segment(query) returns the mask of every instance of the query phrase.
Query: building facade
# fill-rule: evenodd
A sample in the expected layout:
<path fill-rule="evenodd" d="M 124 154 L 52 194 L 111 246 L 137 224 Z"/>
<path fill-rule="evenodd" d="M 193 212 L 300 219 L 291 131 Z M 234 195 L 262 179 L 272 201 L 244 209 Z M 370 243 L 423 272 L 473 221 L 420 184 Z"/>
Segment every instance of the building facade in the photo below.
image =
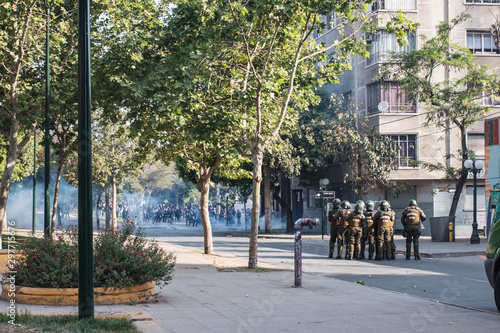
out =
<path fill-rule="evenodd" d="M 348 96 L 351 100 L 360 119 L 365 119 L 382 134 L 389 136 L 400 145 L 397 171 L 391 172 L 391 181 L 410 184 L 407 190 L 397 195 L 385 189 L 376 190 L 361 194 L 363 200 L 389 200 L 393 209 L 398 213 L 396 228 L 402 228 L 398 218 L 410 199 L 417 199 L 420 207 L 426 212 L 428 217 L 448 216 L 456 184 L 444 180 L 444 172 L 430 171 L 423 167 L 413 167 L 411 161 L 419 161 L 449 165 L 460 168 L 460 163 L 456 160 L 451 162 L 444 157 L 449 154 L 457 154 L 460 148 L 460 134 L 456 127 L 451 126 L 449 131 L 444 131 L 433 126 L 424 126 L 426 115 L 425 106 L 410 101 L 395 82 L 374 83 L 374 76 L 379 72 L 381 63 L 387 58 L 389 51 L 408 51 L 419 47 L 422 43 L 422 36 L 435 37 L 437 25 L 442 21 L 449 21 L 464 12 L 470 15 L 470 19 L 459 25 L 452 32 L 451 38 L 453 42 L 469 48 L 476 56 L 479 63 L 497 67 L 500 63 L 500 56 L 490 31 L 491 26 L 500 15 L 500 0 L 378 0 L 371 7 L 369 12 L 385 21 L 399 9 L 403 10 L 409 19 L 419 23 L 419 28 L 412 34 L 408 34 L 408 45 L 402 47 L 397 44 L 395 36 L 382 29 L 373 35 L 363 36 L 370 46 L 370 58 L 355 57 L 350 61 L 353 68 L 342 76 L 339 84 L 321 88 L 333 94 Z M 455 222 L 457 236 L 470 235 L 473 216 L 473 183 L 471 175 L 461 195 Z M 470 127 L 467 133 L 468 148 L 475 151 L 476 159 L 484 159 L 484 119 L 478 119 L 477 123 Z M 320 210 L 313 197 L 318 188 L 311 188 L 301 191 L 297 180 L 292 181 L 292 190 L 302 196 L 304 208 L 304 216 L 312 216 L 314 211 Z M 323 17 L 328 29 L 320 35 L 316 35 L 316 40 L 331 45 L 337 36 L 336 28 L 341 22 L 333 11 L 331 16 Z M 484 175 L 478 175 L 478 216 L 479 230 L 485 226 L 486 216 L 486 200 Z M 333 175 L 324 175 L 334 180 L 327 188 L 336 191 L 341 199 L 355 200 L 354 196 L 344 184 L 335 180 Z M 495 99 L 485 97 L 481 103 L 493 106 L 488 118 L 499 117 L 500 110 Z M 461 75 L 442 68 L 434 79 L 438 82 Z M 429 227 L 422 234 L 430 234 Z"/>

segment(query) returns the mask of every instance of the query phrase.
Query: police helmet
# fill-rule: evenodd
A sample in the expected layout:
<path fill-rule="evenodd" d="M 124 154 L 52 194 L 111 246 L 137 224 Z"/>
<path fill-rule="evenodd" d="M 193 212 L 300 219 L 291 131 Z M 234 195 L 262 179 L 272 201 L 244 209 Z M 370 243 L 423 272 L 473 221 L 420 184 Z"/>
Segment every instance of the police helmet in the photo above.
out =
<path fill-rule="evenodd" d="M 335 198 L 332 203 L 334 209 L 336 209 L 340 207 L 341 205 L 341 200 L 337 198 Z"/>
<path fill-rule="evenodd" d="M 375 203 L 373 201 L 369 200 L 366 203 L 366 207 L 367 211 L 373 211 L 375 206 Z"/>
<path fill-rule="evenodd" d="M 358 203 L 360 202 L 356 203 L 355 208 L 355 212 L 358 213 L 363 213 L 365 207 L 364 203 Z"/>
<path fill-rule="evenodd" d="M 417 201 L 414 199 L 412 199 L 410 200 L 408 205 L 411 206 L 417 206 Z"/>
<path fill-rule="evenodd" d="M 359 199 L 356 203 L 357 206 L 358 204 L 362 206 L 362 207 L 364 211 L 365 205 L 364 201 L 360 200 Z"/>
<path fill-rule="evenodd" d="M 382 200 L 379 206 L 380 210 L 384 211 L 388 211 L 390 208 L 390 203 L 388 201 L 384 200 Z"/>
<path fill-rule="evenodd" d="M 350 202 L 346 200 L 345 200 L 341 202 L 341 208 L 346 209 L 350 209 Z"/>

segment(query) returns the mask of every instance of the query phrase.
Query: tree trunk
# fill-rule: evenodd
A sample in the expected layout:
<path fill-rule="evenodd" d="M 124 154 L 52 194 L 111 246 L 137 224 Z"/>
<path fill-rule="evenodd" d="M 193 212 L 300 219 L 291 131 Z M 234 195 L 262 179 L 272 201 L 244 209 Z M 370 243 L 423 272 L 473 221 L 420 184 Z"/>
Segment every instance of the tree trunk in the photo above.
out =
<path fill-rule="evenodd" d="M 200 168 L 200 179 L 199 183 L 201 192 L 201 199 L 200 203 L 202 226 L 203 224 L 204 238 L 204 254 L 211 254 L 213 251 L 213 245 L 211 224 L 208 207 L 209 199 L 210 171 L 208 168 Z"/>
<path fill-rule="evenodd" d="M 113 230 L 117 231 L 117 225 L 116 206 L 116 179 L 115 172 L 113 172 L 112 175 L 112 201 L 111 212 L 112 226 Z"/>
<path fill-rule="evenodd" d="M 16 163 L 17 158 L 17 154 L 12 154 L 9 152 L 7 156 L 7 159 L 0 183 L 0 236 L 2 232 L 7 228 L 6 217 L 6 209 L 7 203 L 10 187 L 10 182 Z M 1 241 L 0 243 L 0 250 L 1 248 Z"/>
<path fill-rule="evenodd" d="M 468 158 L 467 149 L 468 151 L 466 138 L 465 127 L 462 126 L 460 127 L 461 137 L 462 161 L 462 171 L 458 180 L 456 183 L 456 187 L 455 191 L 450 208 L 449 216 L 456 216 L 456 212 L 458 205 L 458 203 L 468 176 L 468 171 L 463 165 L 463 164 Z"/>
<path fill-rule="evenodd" d="M 253 178 L 252 201 L 252 216 L 250 230 L 249 254 L 249 258 L 248 269 L 254 269 L 258 267 L 257 239 L 258 237 L 259 215 L 260 211 L 260 188 L 262 180 L 263 149 L 259 146 L 254 148 L 252 156 L 253 164 L 254 164 L 253 171 Z"/>
<path fill-rule="evenodd" d="M 20 149 L 17 143 L 18 131 L 19 125 L 19 121 L 16 117 L 12 117 L 10 126 L 11 127 L 8 139 L 9 143 L 6 159 L 6 163 L 3 171 L 0 183 L 0 236 L 3 230 L 7 228 L 6 214 L 7 202 L 10 189 L 10 184 L 11 180 L 16 164 Z M 1 247 L 1 241 L 0 243 L 0 249 Z"/>
<path fill-rule="evenodd" d="M 109 184 L 106 184 L 105 193 L 105 221 L 106 229 L 110 229 L 111 227 L 110 221 L 109 202 Z"/>
<path fill-rule="evenodd" d="M 264 165 L 264 199 L 265 221 L 265 232 L 269 234 L 272 230 L 272 222 L 271 199 L 271 185 L 269 169 L 267 165 Z"/>
<path fill-rule="evenodd" d="M 101 201 L 101 197 L 102 193 L 100 190 L 97 196 L 96 205 L 95 213 L 96 211 L 96 224 L 97 230 L 100 230 L 100 223 L 99 208 Z"/>
<path fill-rule="evenodd" d="M 51 221 L 51 225 L 50 236 L 52 240 L 55 229 L 55 222 L 57 213 L 58 201 L 58 197 L 63 168 L 65 161 L 65 151 L 63 148 L 59 162 L 59 164 L 57 174 L 55 187 L 53 205 L 53 212 Z"/>
<path fill-rule="evenodd" d="M 9 94 L 1 97 L 7 106 L 1 105 L 5 107 L 10 120 L 10 128 L 8 134 L 4 133 L 5 137 L 8 141 L 8 145 L 4 170 L 3 171 L 0 182 L 0 238 L 3 230 L 7 228 L 6 211 L 11 179 L 16 165 L 18 156 L 27 143 L 29 142 L 34 131 L 34 128 L 27 130 L 21 142 L 18 142 L 19 134 L 19 128 L 21 116 L 18 104 L 19 91 L 23 89 L 18 89 L 19 79 L 23 63 L 25 63 L 26 45 L 31 44 L 26 42 L 27 36 L 33 36 L 31 30 L 31 18 L 33 14 L 33 8 L 37 5 L 37 1 L 33 1 L 29 4 L 24 4 L 22 7 L 25 13 L 23 17 L 24 23 L 20 28 L 20 22 L 13 21 L 12 29 L 13 33 L 6 37 L 12 44 L 17 49 L 12 53 L 6 52 L 11 61 L 10 68 L 3 68 L 7 71 L 2 71 L 2 82 L 9 85 Z M 0 250 L 2 247 L 1 240 L 0 242 Z M 7 126 L 5 121 L 3 126 Z"/>
<path fill-rule="evenodd" d="M 57 205 L 57 213 L 58 221 L 58 225 L 60 226 L 64 225 L 62 223 L 62 218 L 61 205 L 59 202 Z"/>
<path fill-rule="evenodd" d="M 286 202 L 285 203 L 279 195 L 280 191 L 280 186 L 278 185 L 274 190 L 274 196 L 273 194 L 274 199 L 285 211 L 287 219 L 287 225 L 293 225 L 293 218 L 292 211 Z"/>

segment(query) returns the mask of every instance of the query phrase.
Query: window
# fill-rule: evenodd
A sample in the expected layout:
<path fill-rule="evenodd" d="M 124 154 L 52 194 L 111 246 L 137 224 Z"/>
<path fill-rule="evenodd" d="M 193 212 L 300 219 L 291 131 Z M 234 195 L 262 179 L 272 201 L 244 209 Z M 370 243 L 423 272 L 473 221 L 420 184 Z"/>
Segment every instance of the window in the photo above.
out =
<path fill-rule="evenodd" d="M 397 163 L 398 167 L 410 167 L 412 162 L 416 160 L 416 135 L 390 135 L 391 139 L 395 141 L 399 145 L 400 149 L 399 150 L 398 159 Z"/>
<path fill-rule="evenodd" d="M 467 32 L 467 46 L 471 51 L 472 53 L 479 54 L 494 54 L 498 53 L 497 47 L 494 42 L 493 35 L 489 32 Z"/>
<path fill-rule="evenodd" d="M 496 106 L 500 105 L 500 97 L 498 94 L 492 95 L 490 91 L 483 91 L 483 96 L 481 104 L 484 106 Z"/>
<path fill-rule="evenodd" d="M 479 159 L 484 159 L 485 153 L 485 139 L 484 134 L 480 133 L 481 134 L 475 133 L 467 133 L 467 148 L 475 152 L 475 157 Z"/>
<path fill-rule="evenodd" d="M 410 101 L 404 90 L 400 88 L 399 84 L 395 82 L 385 82 L 381 83 L 376 83 L 367 85 L 367 110 L 369 114 L 386 113 L 416 113 L 416 104 Z M 383 110 L 379 110 L 379 104 L 382 102 L 387 102 L 387 109 Z"/>
<path fill-rule="evenodd" d="M 397 39 L 395 35 L 390 33 L 385 30 L 380 30 L 375 34 L 367 35 L 366 40 L 369 48 L 370 56 L 367 60 L 367 66 L 378 62 L 383 61 L 387 58 L 388 52 L 407 52 L 415 49 L 415 35 L 413 34 L 407 33 L 408 44 L 401 46 L 398 44 Z"/>
<path fill-rule="evenodd" d="M 485 211 L 485 187 L 481 185 L 477 185 L 477 207 L 478 211 Z M 473 209 L 473 198 L 474 198 L 473 194 L 474 186 L 466 186 L 466 196 L 465 200 L 466 200 L 464 209 L 472 211 Z"/>
<path fill-rule="evenodd" d="M 486 4 L 495 3 L 500 3 L 500 0 L 467 0 L 464 2 L 469 3 L 482 3 Z"/>
<path fill-rule="evenodd" d="M 316 190 L 312 189 L 308 189 L 308 207 L 316 207 Z"/>
<path fill-rule="evenodd" d="M 416 1 L 414 0 L 376 0 L 372 5 L 372 11 L 385 10 L 395 10 L 399 9 L 404 10 L 415 10 L 416 8 Z"/>
<path fill-rule="evenodd" d="M 342 19 L 341 16 L 336 13 L 332 10 L 329 14 L 325 16 L 326 30 L 326 31 L 330 30 L 339 25 L 342 23 Z"/>

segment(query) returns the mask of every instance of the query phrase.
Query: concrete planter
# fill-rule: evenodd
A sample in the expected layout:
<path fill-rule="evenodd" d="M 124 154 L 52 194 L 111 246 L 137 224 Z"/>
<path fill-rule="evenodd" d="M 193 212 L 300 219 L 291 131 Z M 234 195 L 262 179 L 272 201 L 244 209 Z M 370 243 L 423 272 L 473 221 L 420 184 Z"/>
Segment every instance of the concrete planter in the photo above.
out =
<path fill-rule="evenodd" d="M 44 288 L 22 287 L 15 287 L 15 296 L 13 296 L 11 285 L 5 284 L 2 287 L 1 299 L 8 301 L 12 298 L 17 303 L 41 305 L 78 305 L 78 288 Z M 94 299 L 96 305 L 117 304 L 123 304 L 140 302 L 144 302 L 155 295 L 155 281 L 150 281 L 138 286 L 118 288 L 94 288 Z M 8 297 L 10 293 L 12 297 Z"/>
<path fill-rule="evenodd" d="M 9 270 L 7 266 L 9 258 L 8 255 L 8 250 L 6 249 L 0 249 L 0 274 L 2 274 L 8 271 Z"/>

